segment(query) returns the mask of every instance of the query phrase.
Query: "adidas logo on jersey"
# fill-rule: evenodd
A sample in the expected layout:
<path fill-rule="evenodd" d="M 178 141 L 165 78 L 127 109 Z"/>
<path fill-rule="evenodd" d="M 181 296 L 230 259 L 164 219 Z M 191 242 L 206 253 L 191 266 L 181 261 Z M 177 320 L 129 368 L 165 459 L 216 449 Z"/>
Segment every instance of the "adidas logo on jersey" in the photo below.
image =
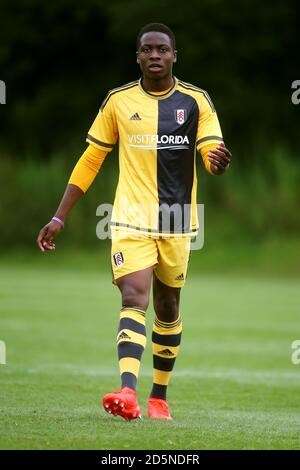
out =
<path fill-rule="evenodd" d="M 118 337 L 118 341 L 121 340 L 125 340 L 123 339 L 130 340 L 131 340 L 130 336 L 128 335 L 123 331 L 123 333 L 122 331 Z"/>
<path fill-rule="evenodd" d="M 141 118 L 138 113 L 133 114 L 130 118 L 130 120 L 141 120 Z"/>
<path fill-rule="evenodd" d="M 184 280 L 184 274 L 182 273 L 176 277 L 175 280 Z"/>
<path fill-rule="evenodd" d="M 159 351 L 158 354 L 166 356 L 174 356 L 174 355 L 171 350 L 167 349 L 161 351 Z"/>

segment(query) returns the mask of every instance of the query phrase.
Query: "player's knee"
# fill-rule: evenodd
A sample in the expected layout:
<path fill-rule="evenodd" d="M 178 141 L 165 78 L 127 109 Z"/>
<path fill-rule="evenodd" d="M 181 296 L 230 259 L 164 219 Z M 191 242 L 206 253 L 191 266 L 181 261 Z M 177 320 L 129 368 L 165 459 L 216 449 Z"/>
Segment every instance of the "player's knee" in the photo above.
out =
<path fill-rule="evenodd" d="M 144 310 L 146 310 L 149 304 L 149 294 L 142 289 L 138 287 L 130 285 L 126 285 L 128 286 L 123 286 L 122 291 L 122 305 L 128 307 L 138 307 Z"/>
<path fill-rule="evenodd" d="M 160 296 L 158 296 L 154 298 L 154 306 L 156 314 L 159 320 L 169 323 L 176 321 L 178 317 L 179 313 L 178 302 L 176 298 L 175 297 L 171 297 L 171 298 Z"/>

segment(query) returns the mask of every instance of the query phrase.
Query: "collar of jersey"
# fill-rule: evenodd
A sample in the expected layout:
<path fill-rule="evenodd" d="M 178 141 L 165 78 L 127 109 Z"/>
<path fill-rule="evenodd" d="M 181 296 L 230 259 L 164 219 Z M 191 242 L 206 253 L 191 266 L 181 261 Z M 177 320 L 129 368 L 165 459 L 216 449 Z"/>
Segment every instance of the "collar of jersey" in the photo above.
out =
<path fill-rule="evenodd" d="M 178 80 L 174 75 L 174 83 L 172 87 L 164 94 L 156 95 L 154 95 L 148 92 L 142 87 L 142 82 L 141 84 L 142 78 L 139 79 L 138 84 L 141 91 L 148 97 L 156 100 L 160 100 L 165 99 L 169 97 L 176 91 L 178 84 Z"/>

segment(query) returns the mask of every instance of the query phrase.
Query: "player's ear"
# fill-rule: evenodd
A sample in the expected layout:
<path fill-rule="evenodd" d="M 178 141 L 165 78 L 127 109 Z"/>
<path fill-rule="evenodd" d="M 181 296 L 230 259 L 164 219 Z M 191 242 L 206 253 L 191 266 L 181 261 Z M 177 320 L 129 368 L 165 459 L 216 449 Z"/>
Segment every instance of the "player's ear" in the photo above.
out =
<path fill-rule="evenodd" d="M 177 61 L 177 52 L 179 51 L 175 50 L 174 51 L 174 61 L 172 62 L 176 63 Z"/>
<path fill-rule="evenodd" d="M 138 65 L 140 63 L 139 56 L 139 51 L 136 51 L 136 59 L 137 57 L 136 61 Z"/>

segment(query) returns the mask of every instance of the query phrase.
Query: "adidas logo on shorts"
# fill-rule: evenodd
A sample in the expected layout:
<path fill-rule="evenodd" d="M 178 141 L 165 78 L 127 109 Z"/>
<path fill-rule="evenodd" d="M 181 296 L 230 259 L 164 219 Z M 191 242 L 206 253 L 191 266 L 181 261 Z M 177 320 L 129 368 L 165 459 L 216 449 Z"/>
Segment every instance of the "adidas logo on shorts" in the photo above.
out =
<path fill-rule="evenodd" d="M 184 274 L 182 273 L 176 277 L 175 280 L 184 280 Z"/>

